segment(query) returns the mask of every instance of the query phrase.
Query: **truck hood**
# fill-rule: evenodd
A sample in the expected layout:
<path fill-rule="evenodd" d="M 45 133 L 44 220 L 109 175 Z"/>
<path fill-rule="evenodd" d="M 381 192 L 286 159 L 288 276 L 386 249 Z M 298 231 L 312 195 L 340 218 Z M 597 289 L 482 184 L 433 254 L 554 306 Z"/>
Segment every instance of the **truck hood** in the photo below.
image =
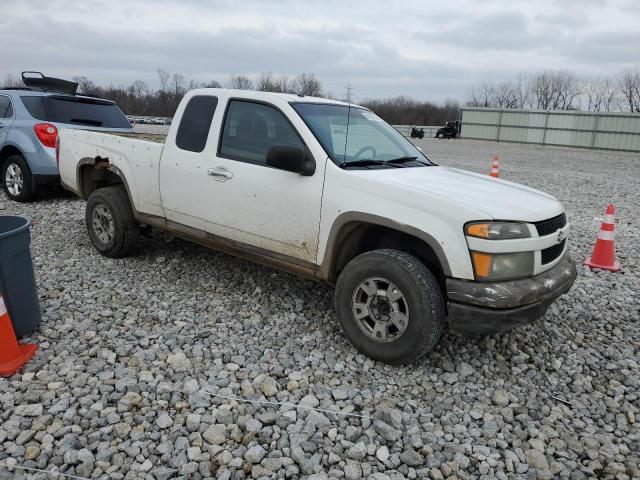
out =
<path fill-rule="evenodd" d="M 383 183 L 400 186 L 450 200 L 481 212 L 489 219 L 533 222 L 547 219 L 561 214 L 564 210 L 562 204 L 551 195 L 516 183 L 459 169 L 437 166 L 428 167 L 381 169 L 374 172 L 361 172 L 365 175 L 373 175 Z"/>

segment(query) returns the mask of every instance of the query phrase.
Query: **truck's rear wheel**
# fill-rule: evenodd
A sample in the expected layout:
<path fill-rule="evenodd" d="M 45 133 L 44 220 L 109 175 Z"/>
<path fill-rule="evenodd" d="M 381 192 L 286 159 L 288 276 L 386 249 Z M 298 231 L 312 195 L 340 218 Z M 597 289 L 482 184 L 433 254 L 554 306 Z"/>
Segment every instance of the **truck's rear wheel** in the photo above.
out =
<path fill-rule="evenodd" d="M 89 235 L 96 249 L 105 256 L 113 258 L 124 257 L 134 252 L 137 246 L 140 230 L 139 224 L 135 219 L 131 205 L 125 189 L 121 186 L 99 188 L 91 193 L 87 201 L 85 217 L 86 224 Z"/>
<path fill-rule="evenodd" d="M 6 160 L 2 166 L 2 183 L 8 197 L 12 200 L 20 202 L 27 202 L 33 200 L 34 194 L 32 187 L 32 174 L 24 158 L 20 155 L 11 155 Z"/>
<path fill-rule="evenodd" d="M 435 277 L 419 259 L 402 251 L 384 249 L 365 253 L 352 260 L 341 272 L 336 286 L 335 301 L 338 318 L 344 333 L 358 350 L 371 358 L 389 363 L 403 363 L 413 361 L 433 349 L 442 335 L 445 323 L 444 299 Z"/>

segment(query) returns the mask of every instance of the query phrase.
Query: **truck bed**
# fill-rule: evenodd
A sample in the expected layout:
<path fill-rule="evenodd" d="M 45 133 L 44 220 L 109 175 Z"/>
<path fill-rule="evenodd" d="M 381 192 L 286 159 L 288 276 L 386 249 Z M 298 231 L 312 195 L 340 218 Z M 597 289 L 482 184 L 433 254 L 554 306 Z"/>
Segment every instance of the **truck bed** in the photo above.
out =
<path fill-rule="evenodd" d="M 166 135 L 145 133 L 104 133 L 86 130 L 62 129 L 59 134 L 60 140 L 60 157 L 59 170 L 63 185 L 78 194 L 81 190 L 79 183 L 78 166 L 89 163 L 96 159 L 107 160 L 111 168 L 121 171 L 128 182 L 127 186 L 134 208 L 139 212 L 154 215 L 163 215 L 159 189 L 159 166 Z"/>

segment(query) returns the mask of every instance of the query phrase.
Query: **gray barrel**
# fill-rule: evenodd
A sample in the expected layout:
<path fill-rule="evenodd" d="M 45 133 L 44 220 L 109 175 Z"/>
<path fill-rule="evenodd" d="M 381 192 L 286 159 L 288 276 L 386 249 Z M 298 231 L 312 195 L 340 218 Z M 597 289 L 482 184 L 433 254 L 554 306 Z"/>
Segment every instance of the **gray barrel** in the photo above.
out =
<path fill-rule="evenodd" d="M 20 338 L 31 333 L 37 329 L 41 320 L 41 315 L 32 261 L 30 253 L 30 220 L 21 216 L 0 216 L 0 290 L 15 330 L 16 336 Z"/>

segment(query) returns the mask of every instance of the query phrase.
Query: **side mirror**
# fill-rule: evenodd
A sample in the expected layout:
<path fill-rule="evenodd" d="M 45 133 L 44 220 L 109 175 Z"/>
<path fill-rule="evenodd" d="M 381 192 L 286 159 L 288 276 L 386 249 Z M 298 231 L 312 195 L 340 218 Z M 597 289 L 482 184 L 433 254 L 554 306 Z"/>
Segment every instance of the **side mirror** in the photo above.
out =
<path fill-rule="evenodd" d="M 266 164 L 272 167 L 306 176 L 312 176 L 315 171 L 315 162 L 311 156 L 304 150 L 298 147 L 286 145 L 274 145 L 269 148 L 266 157 Z"/>

